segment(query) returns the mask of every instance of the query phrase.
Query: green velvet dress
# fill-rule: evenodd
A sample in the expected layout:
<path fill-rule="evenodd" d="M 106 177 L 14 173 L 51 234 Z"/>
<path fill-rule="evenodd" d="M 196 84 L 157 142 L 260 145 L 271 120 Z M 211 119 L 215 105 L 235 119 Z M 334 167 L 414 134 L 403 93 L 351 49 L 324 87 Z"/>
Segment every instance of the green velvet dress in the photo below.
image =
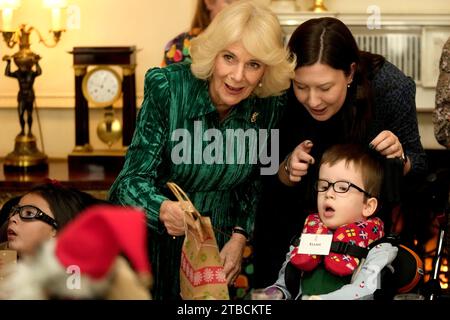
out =
<path fill-rule="evenodd" d="M 263 99 L 251 97 L 232 108 L 227 117 L 221 121 L 208 93 L 208 82 L 194 77 L 190 70 L 190 64 L 174 64 L 164 68 L 155 68 L 148 71 L 145 78 L 144 99 L 138 118 L 136 130 L 127 154 L 124 167 L 111 188 L 109 196 L 110 200 L 115 203 L 140 207 L 146 210 L 149 235 L 149 254 L 154 276 L 153 294 L 155 299 L 179 299 L 179 268 L 182 242 L 184 237 L 173 238 L 167 234 L 165 227 L 159 220 L 159 210 L 162 202 L 167 199 L 175 200 L 165 185 L 169 180 L 177 183 L 189 196 L 191 200 L 202 215 L 210 216 L 213 226 L 217 229 L 216 236 L 220 249 L 227 242 L 233 226 L 239 226 L 251 233 L 253 226 L 255 212 L 260 193 L 259 174 L 259 167 L 249 155 L 254 153 L 249 143 L 245 144 L 244 153 L 239 153 L 243 144 L 242 139 L 233 139 L 228 133 L 236 133 L 238 129 L 260 132 L 265 129 L 270 131 L 276 125 L 285 102 L 285 96 L 273 97 Z M 216 152 L 211 152 L 211 143 L 222 136 L 223 148 L 213 148 Z M 261 139 L 255 152 L 259 153 L 264 145 Z M 246 156 L 245 161 L 241 161 L 241 156 Z M 184 152 L 180 151 L 180 146 L 184 146 Z M 185 159 L 180 163 L 180 157 Z"/>

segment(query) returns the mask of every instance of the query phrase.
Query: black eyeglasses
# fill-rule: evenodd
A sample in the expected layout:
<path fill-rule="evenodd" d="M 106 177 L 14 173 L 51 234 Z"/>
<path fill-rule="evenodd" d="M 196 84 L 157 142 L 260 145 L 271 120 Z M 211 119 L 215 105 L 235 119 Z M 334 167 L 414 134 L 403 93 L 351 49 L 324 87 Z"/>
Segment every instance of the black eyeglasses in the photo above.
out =
<path fill-rule="evenodd" d="M 347 193 L 351 186 L 352 187 L 361 192 L 368 197 L 372 197 L 370 193 L 366 192 L 365 190 L 350 182 L 346 181 L 337 181 L 332 183 L 326 180 L 320 179 L 319 178 L 315 185 L 315 187 L 316 191 L 321 192 L 325 192 L 332 186 L 334 191 L 337 193 Z"/>
<path fill-rule="evenodd" d="M 52 226 L 53 228 L 58 229 L 58 224 L 55 219 L 54 219 L 35 206 L 29 205 L 19 206 L 17 205 L 13 207 L 12 206 L 10 214 L 10 218 L 16 214 L 19 213 L 20 218 L 24 220 L 30 220 L 35 219 L 40 220 Z"/>

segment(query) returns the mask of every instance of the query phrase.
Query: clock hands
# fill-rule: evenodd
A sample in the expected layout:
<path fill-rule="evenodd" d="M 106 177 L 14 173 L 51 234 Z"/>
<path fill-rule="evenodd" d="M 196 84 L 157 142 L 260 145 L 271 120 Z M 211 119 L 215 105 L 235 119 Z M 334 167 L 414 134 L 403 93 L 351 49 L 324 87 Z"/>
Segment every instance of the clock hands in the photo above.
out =
<path fill-rule="evenodd" d="M 99 68 L 91 70 L 85 78 L 86 80 L 83 85 L 85 90 L 84 94 L 90 98 L 92 102 L 98 105 L 112 105 L 115 100 L 120 96 L 121 84 L 120 78 L 114 70 L 99 67 Z"/>
<path fill-rule="evenodd" d="M 90 85 L 90 93 L 97 96 L 97 99 L 107 101 L 112 98 L 110 96 L 115 93 L 115 89 L 117 88 L 117 84 L 115 80 L 110 78 L 108 72 L 101 72 L 97 74 L 97 77 L 92 77 Z"/>

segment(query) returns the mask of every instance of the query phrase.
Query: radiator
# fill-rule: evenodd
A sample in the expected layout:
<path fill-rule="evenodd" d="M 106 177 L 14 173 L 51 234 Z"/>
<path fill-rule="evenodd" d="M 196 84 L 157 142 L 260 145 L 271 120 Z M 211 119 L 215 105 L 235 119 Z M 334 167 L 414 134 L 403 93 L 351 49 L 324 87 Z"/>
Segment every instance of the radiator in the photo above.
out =
<path fill-rule="evenodd" d="M 389 61 L 395 65 L 407 75 L 413 78 L 415 81 L 420 82 L 421 78 L 420 66 L 421 64 L 421 34 L 416 34 L 398 33 L 396 34 L 356 34 L 354 35 L 360 50 L 368 51 L 382 55 Z"/>

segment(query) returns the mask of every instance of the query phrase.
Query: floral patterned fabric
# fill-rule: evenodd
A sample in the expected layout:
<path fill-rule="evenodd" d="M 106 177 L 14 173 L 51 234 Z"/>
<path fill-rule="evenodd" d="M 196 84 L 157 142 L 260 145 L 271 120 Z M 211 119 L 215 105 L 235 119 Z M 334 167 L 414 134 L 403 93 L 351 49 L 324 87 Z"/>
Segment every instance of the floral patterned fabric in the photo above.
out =
<path fill-rule="evenodd" d="M 436 105 L 433 113 L 434 133 L 437 140 L 440 144 L 450 149 L 450 37 L 445 44 L 442 53 L 440 61 L 440 73 L 436 89 Z"/>
<path fill-rule="evenodd" d="M 194 28 L 188 32 L 184 32 L 180 34 L 166 44 L 164 52 L 164 58 L 162 64 L 163 68 L 164 67 L 173 63 L 184 62 L 191 62 L 190 51 L 191 43 L 191 39 L 200 34 L 201 30 L 200 28 Z"/>

